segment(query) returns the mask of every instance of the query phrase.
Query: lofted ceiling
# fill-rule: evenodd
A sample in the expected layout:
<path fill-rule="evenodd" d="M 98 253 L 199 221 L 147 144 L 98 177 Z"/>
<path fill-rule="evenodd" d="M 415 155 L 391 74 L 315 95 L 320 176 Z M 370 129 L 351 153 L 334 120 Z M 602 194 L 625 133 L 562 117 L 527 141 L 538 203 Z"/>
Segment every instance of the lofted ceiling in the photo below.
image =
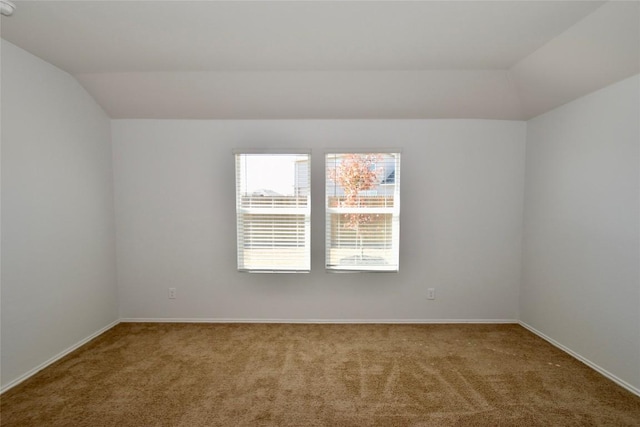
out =
<path fill-rule="evenodd" d="M 1 37 L 72 74 L 113 118 L 241 119 L 368 118 L 459 118 L 526 119 L 640 71 L 639 2 L 565 1 L 139 1 L 26 1 L 17 1 L 14 16 L 1 18 Z"/>

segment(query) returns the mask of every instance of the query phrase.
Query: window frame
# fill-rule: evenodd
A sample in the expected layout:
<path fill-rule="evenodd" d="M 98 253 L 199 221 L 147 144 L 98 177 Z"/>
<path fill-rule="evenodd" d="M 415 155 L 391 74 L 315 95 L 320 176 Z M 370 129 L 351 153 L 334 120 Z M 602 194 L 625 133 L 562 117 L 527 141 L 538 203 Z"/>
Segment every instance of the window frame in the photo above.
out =
<path fill-rule="evenodd" d="M 311 216 L 311 150 L 289 149 L 234 149 L 233 154 L 235 166 L 236 221 L 236 245 L 237 267 L 238 272 L 261 273 L 309 273 L 311 266 L 311 244 L 310 240 Z M 241 185 L 243 181 L 239 174 L 242 168 L 240 164 L 242 156 L 306 156 L 308 164 L 307 171 L 306 189 L 305 194 L 299 194 L 296 188 L 297 172 L 294 168 L 294 196 L 266 196 L 283 199 L 289 197 L 307 200 L 301 206 L 297 199 L 295 204 L 287 206 L 286 203 L 278 207 L 251 206 L 251 200 L 248 207 L 243 198 L 256 196 L 248 196 L 242 193 Z M 252 225 L 259 228 L 267 224 L 266 218 L 270 216 L 276 225 L 286 224 L 286 220 L 280 223 L 275 218 L 279 216 L 292 216 L 295 215 L 302 215 L 303 233 L 303 260 L 302 264 L 281 266 L 273 264 L 264 267 L 248 264 L 246 260 L 246 249 L 254 249 L 252 241 L 245 238 Z M 279 243 L 283 248 L 299 246 L 288 246 L 284 243 L 293 241 L 274 239 L 270 248 L 276 251 Z M 254 223 L 246 220 L 247 215 L 262 215 L 263 219 Z M 301 224 L 299 222 L 291 221 L 291 225 Z M 265 246 L 266 251 L 270 246 Z"/>
<path fill-rule="evenodd" d="M 399 271 L 400 237 L 400 180 L 401 170 L 400 166 L 402 152 L 401 148 L 378 148 L 352 149 L 337 148 L 324 150 L 325 188 L 325 271 L 330 272 L 390 272 L 395 273 Z M 393 200 L 392 206 L 388 207 L 331 207 L 330 197 L 336 197 L 334 192 L 330 194 L 330 182 L 334 188 L 339 185 L 330 179 L 329 173 L 331 165 L 329 164 L 330 156 L 345 156 L 352 154 L 391 155 L 394 159 L 394 167 L 392 172 L 385 173 L 381 176 L 376 188 L 383 186 L 393 186 L 392 196 Z M 347 214 L 390 215 L 391 229 L 389 239 L 385 234 L 381 241 L 390 240 L 390 250 L 391 255 L 389 264 L 379 265 L 362 263 L 346 264 L 334 263 L 331 253 L 339 239 L 334 239 L 333 234 L 339 225 L 335 227 L 332 215 L 344 215 Z M 387 177 L 393 173 L 393 183 L 387 182 Z M 333 167 L 337 167 L 338 163 L 333 159 Z M 359 249 L 364 252 L 364 245 Z"/>

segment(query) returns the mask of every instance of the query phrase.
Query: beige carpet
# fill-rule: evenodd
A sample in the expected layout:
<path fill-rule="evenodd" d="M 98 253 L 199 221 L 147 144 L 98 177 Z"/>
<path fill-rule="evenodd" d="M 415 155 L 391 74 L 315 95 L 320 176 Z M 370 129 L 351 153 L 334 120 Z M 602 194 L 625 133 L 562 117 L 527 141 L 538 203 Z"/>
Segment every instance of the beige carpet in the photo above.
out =
<path fill-rule="evenodd" d="M 311 325 L 289 324 L 121 324 L 1 396 L 1 426 L 459 426 L 640 426 L 640 399 L 518 325 Z"/>

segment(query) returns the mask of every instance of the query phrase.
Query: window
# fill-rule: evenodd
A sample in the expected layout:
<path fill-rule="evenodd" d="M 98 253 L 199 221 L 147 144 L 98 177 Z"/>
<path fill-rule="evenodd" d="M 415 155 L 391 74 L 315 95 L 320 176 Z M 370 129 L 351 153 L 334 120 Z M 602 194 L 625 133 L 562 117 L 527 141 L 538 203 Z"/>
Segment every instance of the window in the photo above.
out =
<path fill-rule="evenodd" d="M 310 153 L 254 153 L 242 152 L 235 153 L 236 171 L 237 254 L 238 270 L 253 272 L 308 272 L 310 268 Z"/>
<path fill-rule="evenodd" d="M 400 152 L 380 152 L 378 153 L 330 153 L 326 155 L 326 269 L 333 270 L 376 271 L 398 271 L 399 261 L 400 160 Z"/>

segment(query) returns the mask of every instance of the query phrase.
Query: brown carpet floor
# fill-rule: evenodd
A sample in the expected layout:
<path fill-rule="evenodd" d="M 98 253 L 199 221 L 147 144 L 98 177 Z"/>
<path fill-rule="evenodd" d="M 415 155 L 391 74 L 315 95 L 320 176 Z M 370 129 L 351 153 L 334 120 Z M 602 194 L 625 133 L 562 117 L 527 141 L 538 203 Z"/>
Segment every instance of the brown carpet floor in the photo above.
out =
<path fill-rule="evenodd" d="M 150 324 L 136 323 L 117 326 L 1 396 L 1 426 L 429 426 L 640 426 L 640 399 L 518 325 L 316 325 L 294 324 Z"/>

